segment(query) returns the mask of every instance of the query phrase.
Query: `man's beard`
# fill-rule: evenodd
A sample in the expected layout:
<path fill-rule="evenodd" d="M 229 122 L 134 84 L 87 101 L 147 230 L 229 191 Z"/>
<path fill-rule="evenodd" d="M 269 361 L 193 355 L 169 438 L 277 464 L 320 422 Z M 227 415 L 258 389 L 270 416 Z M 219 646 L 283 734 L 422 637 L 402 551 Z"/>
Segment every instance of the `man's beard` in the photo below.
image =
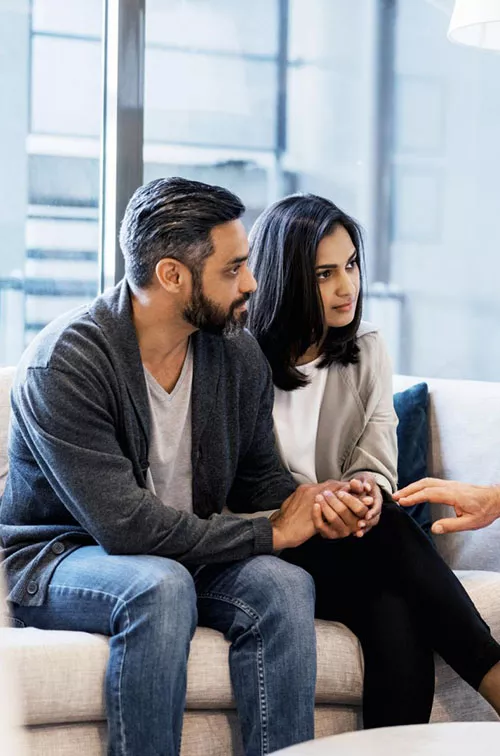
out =
<path fill-rule="evenodd" d="M 251 297 L 249 292 L 234 302 L 227 312 L 222 307 L 204 295 L 201 283 L 196 275 L 193 275 L 193 291 L 191 301 L 184 309 L 183 316 L 187 322 L 201 331 L 215 335 L 228 334 L 239 330 L 244 327 L 247 317 L 247 311 L 236 312 L 237 308 L 244 304 Z"/>

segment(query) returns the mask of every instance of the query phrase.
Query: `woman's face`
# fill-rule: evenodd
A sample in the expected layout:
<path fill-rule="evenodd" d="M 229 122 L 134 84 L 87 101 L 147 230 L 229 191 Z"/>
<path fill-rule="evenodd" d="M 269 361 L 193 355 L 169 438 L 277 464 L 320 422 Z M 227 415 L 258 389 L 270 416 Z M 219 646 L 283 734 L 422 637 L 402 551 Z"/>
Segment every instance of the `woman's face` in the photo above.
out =
<path fill-rule="evenodd" d="M 357 251 L 345 227 L 338 225 L 333 233 L 323 238 L 318 247 L 316 259 L 316 275 L 324 309 L 326 325 L 330 327 L 342 327 L 351 323 L 354 317 L 360 288 L 360 275 Z"/>

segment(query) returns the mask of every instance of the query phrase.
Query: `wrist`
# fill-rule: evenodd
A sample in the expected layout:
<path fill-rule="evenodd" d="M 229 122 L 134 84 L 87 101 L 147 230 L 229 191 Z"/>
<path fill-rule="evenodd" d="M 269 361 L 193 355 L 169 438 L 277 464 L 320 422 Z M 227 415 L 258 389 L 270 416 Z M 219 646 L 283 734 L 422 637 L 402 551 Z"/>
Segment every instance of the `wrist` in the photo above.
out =
<path fill-rule="evenodd" d="M 490 490 L 490 508 L 491 514 L 495 516 L 495 518 L 500 518 L 500 485 L 494 485 Z"/>
<path fill-rule="evenodd" d="M 272 527 L 273 549 L 275 551 L 279 551 L 283 549 L 287 546 L 286 540 L 281 530 L 274 521 Z"/>

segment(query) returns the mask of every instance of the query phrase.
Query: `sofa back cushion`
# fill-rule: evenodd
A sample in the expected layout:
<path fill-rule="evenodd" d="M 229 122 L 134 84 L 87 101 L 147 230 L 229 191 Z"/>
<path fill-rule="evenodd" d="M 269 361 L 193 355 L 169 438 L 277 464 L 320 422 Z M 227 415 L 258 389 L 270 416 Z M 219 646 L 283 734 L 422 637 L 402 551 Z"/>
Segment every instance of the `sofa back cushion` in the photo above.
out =
<path fill-rule="evenodd" d="M 398 419 L 397 435 L 398 447 L 398 486 L 402 488 L 427 476 L 429 436 L 428 430 L 429 424 L 428 416 L 429 402 L 428 386 L 424 381 L 394 394 L 394 405 Z M 432 522 L 429 503 L 422 503 L 409 508 L 408 512 L 422 528 L 429 534 Z"/>

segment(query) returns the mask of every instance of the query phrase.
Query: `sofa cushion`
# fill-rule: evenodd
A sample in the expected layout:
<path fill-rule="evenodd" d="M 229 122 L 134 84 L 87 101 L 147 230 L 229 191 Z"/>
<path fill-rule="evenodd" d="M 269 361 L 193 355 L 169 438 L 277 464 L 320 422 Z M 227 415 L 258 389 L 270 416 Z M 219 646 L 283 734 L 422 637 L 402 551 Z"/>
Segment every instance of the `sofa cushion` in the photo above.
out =
<path fill-rule="evenodd" d="M 105 718 L 103 686 L 108 653 L 108 643 L 106 637 L 74 632 L 6 628 L 0 630 L 8 644 L 18 668 L 25 711 L 25 720 L 29 725 L 100 720 Z M 318 670 L 316 700 L 317 704 L 360 705 L 362 694 L 362 657 L 358 642 L 354 635 L 341 624 L 317 620 Z M 187 708 L 191 710 L 234 709 L 228 667 L 228 644 L 217 631 L 198 627 L 192 644 L 188 669 Z M 500 573 L 467 572 L 460 575 L 461 579 L 496 637 L 500 639 Z M 438 663 L 438 681 L 442 675 L 443 662 Z"/>
<path fill-rule="evenodd" d="M 2 628 L 0 632 L 3 636 L 2 642 L 8 645 L 19 676 L 25 723 L 30 725 L 94 720 L 104 718 L 104 678 L 108 655 L 108 642 L 106 637 L 79 632 L 48 631 L 31 628 Z"/>
<path fill-rule="evenodd" d="M 399 421 L 397 430 L 398 448 L 398 487 L 403 488 L 410 484 L 427 476 L 428 438 L 428 413 L 429 397 L 428 386 L 424 381 L 394 394 L 394 405 Z M 430 508 L 428 503 L 422 503 L 406 509 L 415 520 L 425 531 L 430 534 L 431 520 Z"/>
<path fill-rule="evenodd" d="M 101 720 L 105 718 L 104 692 L 105 669 L 108 657 L 108 643 L 106 637 L 77 632 L 5 628 L 0 630 L 8 644 L 19 672 L 26 724 L 30 725 Z M 318 667 L 317 701 L 321 703 L 336 702 L 347 704 L 360 702 L 362 689 L 362 661 L 357 638 L 341 624 L 317 621 Z M 233 709 L 234 705 L 230 682 L 228 662 L 228 644 L 219 632 L 206 628 L 198 628 L 192 643 L 188 669 L 187 709 Z"/>

